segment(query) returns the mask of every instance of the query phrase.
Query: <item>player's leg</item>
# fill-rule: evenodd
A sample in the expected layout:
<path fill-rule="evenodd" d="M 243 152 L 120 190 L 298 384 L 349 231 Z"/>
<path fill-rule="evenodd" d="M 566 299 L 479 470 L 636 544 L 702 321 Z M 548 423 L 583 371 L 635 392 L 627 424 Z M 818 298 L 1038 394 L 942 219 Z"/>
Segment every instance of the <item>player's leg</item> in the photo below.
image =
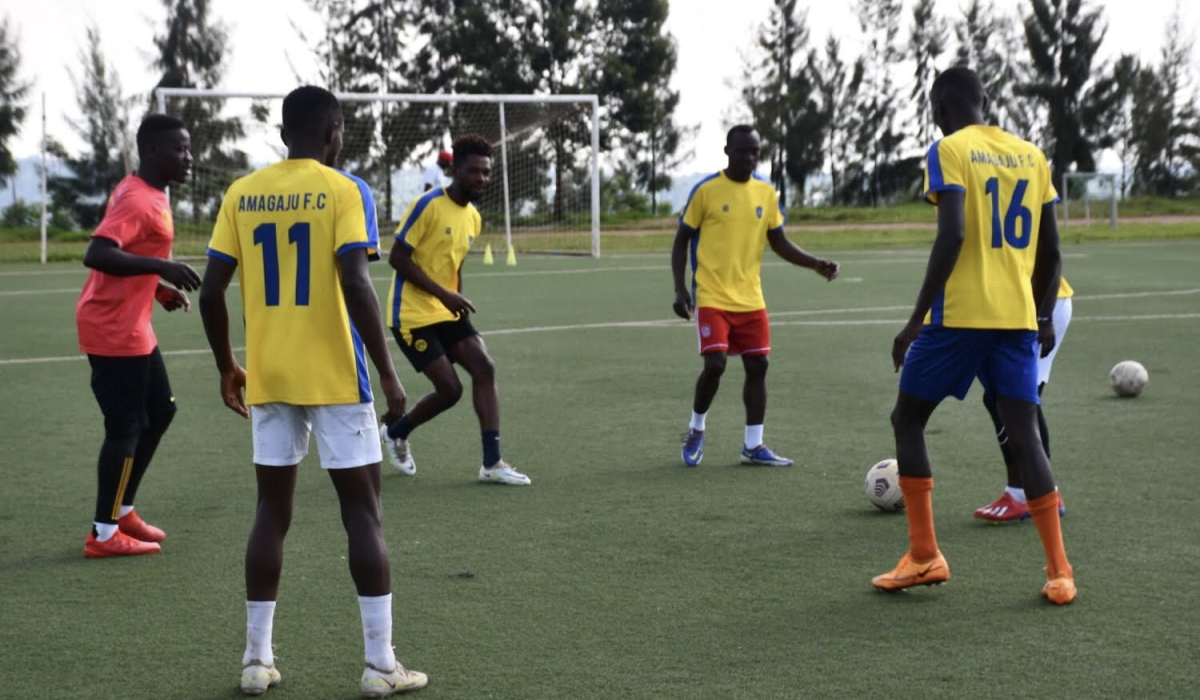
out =
<path fill-rule="evenodd" d="M 997 396 L 997 409 L 1010 440 L 1011 449 L 1021 468 L 1028 506 L 1042 542 L 1047 563 L 1047 583 L 1042 592 L 1056 604 L 1070 603 L 1075 597 L 1073 573 L 1065 552 L 1062 535 L 1057 493 L 1049 459 L 1042 444 L 1038 428 L 1037 409 L 1039 402 L 1037 378 L 1037 351 L 1036 334 L 1030 331 L 1008 331 L 1002 333 L 1003 341 L 989 357 L 980 377 Z"/>
<path fill-rule="evenodd" d="M 414 429 L 456 404 L 462 395 L 462 385 L 445 352 L 438 330 L 443 324 L 434 324 L 430 326 L 409 330 L 393 330 L 393 334 L 403 353 L 417 372 L 425 375 L 433 385 L 434 391 L 423 396 L 409 408 L 408 412 L 386 428 L 384 443 L 388 449 L 390 459 L 396 469 L 404 474 L 413 475 L 416 469 L 408 439 Z"/>
<path fill-rule="evenodd" d="M 281 676 L 275 666 L 272 643 L 274 613 L 282 568 L 284 543 L 292 518 L 294 489 L 297 477 L 297 465 L 307 453 L 311 426 L 302 407 L 278 403 L 251 406 L 252 438 L 257 490 L 255 517 L 247 541 L 244 565 L 247 616 L 246 645 L 242 661 L 241 689 L 247 695 L 259 695 L 280 682 Z"/>
<path fill-rule="evenodd" d="M 145 408 L 148 424 L 140 433 L 134 457 L 131 474 L 123 498 L 118 523 L 121 531 L 141 541 L 159 542 L 165 539 L 165 533 L 160 529 L 143 521 L 133 507 L 139 486 L 161 440 L 176 414 L 176 404 L 161 353 L 157 347 L 149 355 L 148 380 L 145 398 Z"/>
<path fill-rule="evenodd" d="M 891 416 L 901 488 L 904 496 L 910 547 L 893 570 L 871 580 L 876 589 L 892 591 L 918 585 L 942 584 L 950 578 L 949 566 L 938 548 L 933 516 L 932 493 L 934 482 L 925 439 L 925 429 L 930 417 L 940 402 L 948 396 L 964 398 L 992 341 L 989 332 L 931 327 L 925 328 L 909 348 L 901 373 L 897 401 Z"/>
<path fill-rule="evenodd" d="M 518 471 L 502 459 L 500 448 L 500 415 L 498 393 L 495 376 L 495 364 L 487 351 L 485 343 L 465 317 L 443 332 L 442 340 L 452 361 L 464 367 L 472 378 L 472 390 L 474 407 L 479 421 L 483 456 L 479 477 L 481 482 L 523 486 L 532 483 L 528 476 Z"/>
<path fill-rule="evenodd" d="M 145 400 L 148 381 L 148 357 L 109 357 L 89 355 L 92 390 L 104 416 L 105 436 L 97 462 L 97 491 L 92 531 L 85 540 L 84 553 L 89 558 L 146 554 L 161 551 L 157 543 L 140 541 L 120 531 L 118 524 L 125 492 L 132 474 L 139 437 L 145 425 Z"/>
<path fill-rule="evenodd" d="M 730 314 L 729 354 L 741 355 L 745 375 L 743 390 L 743 399 L 746 417 L 743 446 L 740 459 L 743 464 L 775 466 L 792 466 L 793 460 L 776 454 L 765 444 L 763 439 L 767 398 L 766 376 L 769 366 L 770 338 L 766 310 L 755 312 Z"/>
<path fill-rule="evenodd" d="M 1019 465 L 1013 454 L 1009 444 L 1009 438 L 996 408 L 996 397 L 991 391 L 985 390 L 983 394 L 983 403 L 992 420 L 1005 465 L 1007 478 L 1005 491 L 999 499 L 974 511 L 975 517 L 986 521 L 1000 523 L 1021 521 L 1030 517 L 1026 501 Z"/>
<path fill-rule="evenodd" d="M 338 496 L 342 521 L 347 537 L 349 569 L 357 591 L 364 639 L 365 667 L 360 686 L 364 697 L 382 697 L 406 690 L 415 690 L 427 684 L 428 678 L 423 674 L 405 669 L 396 659 L 392 645 L 392 602 L 389 555 L 382 528 L 381 476 L 380 465 L 382 456 L 373 407 L 370 403 L 313 407 L 309 409 L 322 466 L 329 474 Z"/>
<path fill-rule="evenodd" d="M 707 413 L 719 389 L 721 379 L 726 367 L 729 342 L 729 326 L 726 314 L 718 309 L 702 307 L 696 309 L 696 320 L 699 352 L 702 358 L 702 368 L 696 380 L 694 390 L 693 407 L 688 430 L 683 436 L 682 458 L 686 466 L 698 466 L 702 460 Z"/>

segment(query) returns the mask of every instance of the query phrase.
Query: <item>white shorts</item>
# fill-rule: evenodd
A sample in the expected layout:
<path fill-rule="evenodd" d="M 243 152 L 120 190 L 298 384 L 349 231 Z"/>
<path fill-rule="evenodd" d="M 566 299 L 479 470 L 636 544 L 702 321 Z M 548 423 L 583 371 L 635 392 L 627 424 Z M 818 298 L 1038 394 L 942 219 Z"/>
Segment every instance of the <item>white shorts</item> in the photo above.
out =
<path fill-rule="evenodd" d="M 1072 317 L 1073 307 L 1072 298 L 1058 298 L 1052 316 L 1056 339 L 1055 346 L 1047 356 L 1038 360 L 1038 385 L 1048 383 L 1054 359 L 1061 346 Z"/>
<path fill-rule="evenodd" d="M 281 403 L 271 403 L 251 406 L 254 463 L 266 466 L 289 466 L 298 464 L 308 454 L 310 433 L 315 434 L 322 469 L 354 468 L 382 462 L 382 451 L 376 414 L 373 403 L 334 405 L 304 406 Z"/>

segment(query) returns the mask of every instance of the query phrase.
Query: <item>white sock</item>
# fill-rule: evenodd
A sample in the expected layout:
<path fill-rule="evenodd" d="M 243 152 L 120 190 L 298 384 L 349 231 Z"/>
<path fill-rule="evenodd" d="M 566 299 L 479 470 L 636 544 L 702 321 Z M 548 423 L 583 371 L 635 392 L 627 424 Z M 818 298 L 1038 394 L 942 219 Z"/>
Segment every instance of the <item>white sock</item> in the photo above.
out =
<path fill-rule="evenodd" d="M 120 509 L 120 517 L 123 517 L 134 510 L 134 507 L 131 505 L 128 506 L 122 505 Z"/>
<path fill-rule="evenodd" d="M 1026 496 L 1023 488 L 1010 487 L 1006 487 L 1005 491 L 1015 500 L 1019 503 L 1026 504 Z"/>
<path fill-rule="evenodd" d="M 745 426 L 745 437 L 744 441 L 746 449 L 752 449 L 763 444 L 763 440 L 764 424 L 750 425 Z"/>
<path fill-rule="evenodd" d="M 707 413 L 697 413 L 693 411 L 689 426 L 691 430 L 704 431 L 705 429 Z"/>
<path fill-rule="evenodd" d="M 243 658 L 243 666 L 254 660 L 268 666 L 273 664 L 272 634 L 273 616 L 276 605 L 276 601 L 247 601 L 247 624 L 246 647 Z"/>
<path fill-rule="evenodd" d="M 94 522 L 94 527 L 97 533 L 96 540 L 102 542 L 106 541 L 112 537 L 118 530 L 117 524 Z"/>
<path fill-rule="evenodd" d="M 379 669 L 389 671 L 395 667 L 396 661 L 392 644 L 392 594 L 372 597 L 360 596 L 358 598 L 362 620 L 366 662 Z"/>

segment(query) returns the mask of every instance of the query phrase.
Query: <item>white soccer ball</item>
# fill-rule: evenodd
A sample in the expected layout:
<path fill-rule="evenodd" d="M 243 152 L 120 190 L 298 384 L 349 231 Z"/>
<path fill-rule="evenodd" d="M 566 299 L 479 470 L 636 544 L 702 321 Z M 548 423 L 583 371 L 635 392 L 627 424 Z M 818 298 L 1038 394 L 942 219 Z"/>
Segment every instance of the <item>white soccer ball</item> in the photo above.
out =
<path fill-rule="evenodd" d="M 1148 373 L 1144 366 L 1136 361 L 1126 360 L 1119 363 L 1112 368 L 1109 375 L 1109 381 L 1110 385 L 1117 395 L 1123 397 L 1133 397 L 1141 394 L 1148 382 Z"/>
<path fill-rule="evenodd" d="M 887 459 L 877 463 L 870 468 L 865 478 L 865 493 L 868 500 L 879 509 L 885 511 L 899 511 L 905 507 L 903 494 L 900 488 L 897 460 L 893 459 Z"/>

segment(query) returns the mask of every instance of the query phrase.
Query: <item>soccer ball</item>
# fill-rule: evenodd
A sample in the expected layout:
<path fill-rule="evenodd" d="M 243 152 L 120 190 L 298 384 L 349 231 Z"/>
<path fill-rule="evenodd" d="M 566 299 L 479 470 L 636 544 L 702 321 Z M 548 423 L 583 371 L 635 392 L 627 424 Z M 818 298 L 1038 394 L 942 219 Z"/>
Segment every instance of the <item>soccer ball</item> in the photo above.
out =
<path fill-rule="evenodd" d="M 882 511 L 901 511 L 905 506 L 902 492 L 900 488 L 897 460 L 893 459 L 887 459 L 877 463 L 870 468 L 865 478 L 865 493 L 868 500 Z"/>
<path fill-rule="evenodd" d="M 1117 395 L 1123 397 L 1133 397 L 1141 394 L 1148 382 L 1148 373 L 1142 364 L 1131 360 L 1126 360 L 1119 363 L 1112 368 L 1109 375 L 1109 383 Z"/>

